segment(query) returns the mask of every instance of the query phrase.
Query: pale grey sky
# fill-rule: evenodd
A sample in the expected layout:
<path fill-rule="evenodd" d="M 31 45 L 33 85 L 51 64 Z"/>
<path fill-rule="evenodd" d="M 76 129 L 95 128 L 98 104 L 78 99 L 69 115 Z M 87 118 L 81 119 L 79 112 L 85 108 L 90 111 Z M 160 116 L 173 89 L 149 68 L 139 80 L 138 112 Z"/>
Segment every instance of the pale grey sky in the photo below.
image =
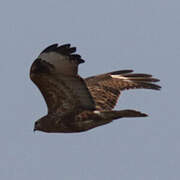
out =
<path fill-rule="evenodd" d="M 178 115 L 180 105 L 179 100 L 180 85 L 179 81 L 180 51 L 180 0 L 132 0 L 90 1 L 74 0 L 29 1 L 19 0 L 15 1 L 1 0 L 0 5 L 0 40 L 0 47 L 1 51 L 0 58 L 0 75 L 1 89 L 0 100 L 1 114 L 0 137 L 0 179 L 7 180 L 30 180 L 34 179 L 45 180 L 101 180 L 180 180 L 180 121 Z M 104 72 L 123 69 L 133 69 L 137 72 L 150 73 L 161 79 L 160 83 L 163 88 L 160 92 L 145 90 L 126 91 L 120 98 L 117 109 L 133 108 L 149 114 L 149 118 L 124 119 L 115 121 L 111 124 L 94 129 L 90 131 L 78 134 L 49 134 L 38 132 L 34 134 L 32 130 L 35 121 L 46 113 L 46 106 L 41 94 L 29 78 L 29 69 L 32 62 L 45 47 L 55 42 L 60 43 L 71 43 L 87 62 L 80 66 L 80 74 L 84 77 Z"/>

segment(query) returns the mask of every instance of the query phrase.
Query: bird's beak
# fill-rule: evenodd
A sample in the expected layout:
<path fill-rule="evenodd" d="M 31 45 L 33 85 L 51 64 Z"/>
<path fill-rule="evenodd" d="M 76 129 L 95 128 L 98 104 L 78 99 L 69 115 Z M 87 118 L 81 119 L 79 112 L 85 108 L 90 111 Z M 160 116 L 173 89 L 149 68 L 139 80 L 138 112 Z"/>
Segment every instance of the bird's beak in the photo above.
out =
<path fill-rule="evenodd" d="M 35 132 L 37 130 L 34 126 L 33 132 Z"/>

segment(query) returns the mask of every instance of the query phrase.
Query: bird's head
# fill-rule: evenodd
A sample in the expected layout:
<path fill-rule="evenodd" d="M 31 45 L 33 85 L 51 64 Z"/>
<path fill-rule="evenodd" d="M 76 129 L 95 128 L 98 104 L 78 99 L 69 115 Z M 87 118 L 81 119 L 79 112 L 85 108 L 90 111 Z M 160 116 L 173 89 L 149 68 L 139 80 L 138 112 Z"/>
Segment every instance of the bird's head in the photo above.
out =
<path fill-rule="evenodd" d="M 42 127 L 40 120 L 37 120 L 34 124 L 34 131 L 41 130 L 41 125 Z"/>
<path fill-rule="evenodd" d="M 51 123 L 50 125 L 51 121 L 49 121 L 49 117 L 47 116 L 45 116 L 41 118 L 34 123 L 34 131 L 40 131 L 49 132 L 50 131 L 50 127 L 52 127 L 52 125 Z"/>
<path fill-rule="evenodd" d="M 41 118 L 34 123 L 34 131 L 38 131 L 49 132 L 56 132 L 59 126 L 57 125 L 57 121 L 56 117 L 57 119 L 56 115 L 55 117 L 52 115 L 49 115 L 45 116 Z"/>

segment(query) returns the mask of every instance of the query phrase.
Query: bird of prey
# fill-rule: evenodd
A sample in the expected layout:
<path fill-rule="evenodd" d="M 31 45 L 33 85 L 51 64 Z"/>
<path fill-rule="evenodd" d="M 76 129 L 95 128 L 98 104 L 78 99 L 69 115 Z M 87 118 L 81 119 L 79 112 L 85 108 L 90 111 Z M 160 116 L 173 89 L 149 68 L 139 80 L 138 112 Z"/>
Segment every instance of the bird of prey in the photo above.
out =
<path fill-rule="evenodd" d="M 140 73 L 133 73 L 133 70 L 121 70 L 98 75 L 90 77 L 84 79 L 78 75 L 78 67 L 80 63 L 84 63 L 84 61 L 79 54 L 76 54 L 76 48 L 71 46 L 70 44 L 66 44 L 59 46 L 56 43 L 44 49 L 30 67 L 30 79 L 34 82 L 41 92 L 46 102 L 48 109 L 47 115 L 36 121 L 34 125 L 34 131 L 37 130 L 50 133 L 73 133 L 86 131 L 99 126 L 107 124 L 113 121 L 113 120 L 123 118 L 145 117 L 148 115 L 135 110 L 128 109 L 124 110 L 113 110 L 116 104 L 121 91 L 131 89 L 138 89 L 142 88 L 147 89 L 160 90 L 160 86 L 156 84 L 159 80 L 152 77 L 152 75 Z"/>

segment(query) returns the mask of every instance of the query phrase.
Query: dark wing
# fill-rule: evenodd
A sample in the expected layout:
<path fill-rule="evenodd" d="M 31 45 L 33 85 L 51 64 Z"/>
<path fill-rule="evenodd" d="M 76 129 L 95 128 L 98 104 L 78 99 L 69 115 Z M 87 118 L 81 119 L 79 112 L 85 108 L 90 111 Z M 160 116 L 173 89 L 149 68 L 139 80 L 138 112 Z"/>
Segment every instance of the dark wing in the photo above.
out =
<path fill-rule="evenodd" d="M 91 110 L 95 109 L 94 101 L 83 79 L 77 74 L 78 70 L 78 64 L 85 62 L 81 58 L 81 56 L 77 54 L 72 54 L 76 51 L 76 47 L 70 47 L 70 44 L 63 45 L 58 47 L 58 44 L 54 44 L 45 49 L 33 63 L 31 67 L 30 74 L 31 79 L 37 86 L 40 90 L 44 97 L 47 104 L 49 113 L 76 111 L 83 109 L 87 109 Z"/>
<path fill-rule="evenodd" d="M 154 82 L 158 82 L 159 80 L 155 78 L 152 77 L 152 75 L 146 74 L 133 73 L 132 74 L 133 70 L 123 70 L 121 71 L 116 71 L 108 73 L 90 77 L 85 79 L 87 86 L 88 87 L 90 92 L 94 99 L 96 105 L 96 109 L 101 110 L 109 110 L 113 109 L 116 104 L 117 101 L 120 94 L 120 91 L 128 89 L 136 89 L 138 88 L 160 90 L 161 86 L 154 84 Z"/>

